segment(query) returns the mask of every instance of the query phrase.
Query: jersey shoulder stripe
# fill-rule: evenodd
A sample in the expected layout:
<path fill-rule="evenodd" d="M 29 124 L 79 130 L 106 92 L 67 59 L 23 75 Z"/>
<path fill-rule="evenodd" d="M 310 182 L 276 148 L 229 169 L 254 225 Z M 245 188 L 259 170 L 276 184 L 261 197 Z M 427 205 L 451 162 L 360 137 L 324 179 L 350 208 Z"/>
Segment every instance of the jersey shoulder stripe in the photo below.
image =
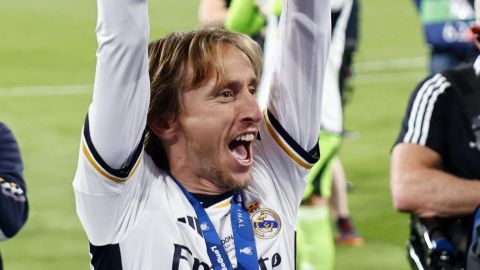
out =
<path fill-rule="evenodd" d="M 272 137 L 285 153 L 299 165 L 304 168 L 308 169 L 312 168 L 314 164 L 318 161 L 318 157 L 315 157 L 315 155 L 305 150 L 292 138 L 268 109 L 264 109 L 264 117 L 267 129 Z"/>
<path fill-rule="evenodd" d="M 143 157 L 143 138 L 140 142 L 136 148 L 132 156 L 132 161 L 128 164 L 119 169 L 114 169 L 109 166 L 101 157 L 95 148 L 91 139 L 89 126 L 88 115 L 87 115 L 84 126 L 83 133 L 83 137 L 81 143 L 81 148 L 83 153 L 93 168 L 99 173 L 106 178 L 114 182 L 118 182 L 120 183 L 128 181 L 132 177 L 139 166 Z"/>
<path fill-rule="evenodd" d="M 419 89 L 413 101 L 408 120 L 408 124 L 406 134 L 402 141 L 405 143 L 413 143 L 423 145 L 425 145 L 427 140 L 430 127 L 430 122 L 435 106 L 437 100 L 440 95 L 444 93 L 447 88 L 452 86 L 442 74 L 437 74 L 424 82 Z"/>

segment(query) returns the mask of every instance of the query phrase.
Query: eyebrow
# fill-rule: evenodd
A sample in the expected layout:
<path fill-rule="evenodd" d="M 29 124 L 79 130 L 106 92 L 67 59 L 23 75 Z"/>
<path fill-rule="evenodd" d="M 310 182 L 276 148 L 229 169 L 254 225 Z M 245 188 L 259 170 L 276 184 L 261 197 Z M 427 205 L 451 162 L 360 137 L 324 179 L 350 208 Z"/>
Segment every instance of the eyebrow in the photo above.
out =
<path fill-rule="evenodd" d="M 259 85 L 260 81 L 257 77 L 253 77 L 250 81 L 251 82 L 248 84 L 253 84 L 257 86 Z"/>
<path fill-rule="evenodd" d="M 234 80 L 223 80 L 222 82 L 218 82 L 215 88 L 216 89 L 218 89 L 227 86 L 238 85 L 242 84 L 242 80 L 232 79 Z M 253 85 L 258 86 L 260 80 L 256 77 L 249 78 L 248 85 Z"/>

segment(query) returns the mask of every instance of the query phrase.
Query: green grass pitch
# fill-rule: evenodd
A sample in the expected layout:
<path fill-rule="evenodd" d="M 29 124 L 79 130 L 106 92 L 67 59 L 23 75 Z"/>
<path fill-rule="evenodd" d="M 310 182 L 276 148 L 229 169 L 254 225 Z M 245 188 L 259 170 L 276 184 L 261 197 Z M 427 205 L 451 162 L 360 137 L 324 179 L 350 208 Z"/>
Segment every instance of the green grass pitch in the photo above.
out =
<path fill-rule="evenodd" d="M 23 230 L 15 238 L 0 244 L 0 248 L 4 258 L 5 270 L 89 269 L 88 243 L 75 213 L 74 198 L 71 182 L 74 175 L 81 128 L 90 98 L 94 72 L 96 41 L 94 36 L 96 13 L 96 1 L 48 0 L 37 1 L 17 0 L 4 2 L 0 11 L 0 23 L 3 27 L 0 49 L 0 97 L 2 104 L 0 119 L 12 128 L 19 141 L 25 163 L 31 209 L 29 221 Z M 426 49 L 423 43 L 418 20 L 411 1 L 393 1 L 369 0 L 362 2 L 362 20 L 360 49 L 356 57 L 355 92 L 352 100 L 346 109 L 346 128 L 358 132 L 357 138 L 345 141 L 341 154 L 349 179 L 355 183 L 355 191 L 349 195 L 351 209 L 355 223 L 366 240 L 366 246 L 359 248 L 338 248 L 336 252 L 338 270 L 408 269 L 404 247 L 407 231 L 407 215 L 397 214 L 392 207 L 389 186 L 389 151 L 398 131 L 408 95 L 419 80 L 426 75 Z M 196 9 L 198 2 L 194 0 L 150 1 L 151 36 L 156 37 L 170 31 L 188 29 L 196 25 Z M 396 59 L 409 59 L 406 65 Z"/>

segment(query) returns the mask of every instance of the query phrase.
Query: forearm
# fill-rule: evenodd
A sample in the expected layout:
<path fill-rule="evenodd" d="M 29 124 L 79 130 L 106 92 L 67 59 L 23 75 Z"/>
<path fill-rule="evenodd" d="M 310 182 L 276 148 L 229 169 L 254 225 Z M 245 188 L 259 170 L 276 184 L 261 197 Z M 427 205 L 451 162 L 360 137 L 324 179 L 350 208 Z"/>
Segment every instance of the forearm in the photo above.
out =
<path fill-rule="evenodd" d="M 423 169 L 409 171 L 392 173 L 392 191 L 395 207 L 399 210 L 414 213 L 422 217 L 444 217 L 471 214 L 480 203 L 480 182 L 473 179 L 470 180 L 457 177 L 437 169 L 427 168 Z"/>
<path fill-rule="evenodd" d="M 303 0 L 301 1 L 283 1 L 283 11 L 280 23 L 280 34 L 277 61 L 274 65 L 273 84 L 269 100 L 268 108 L 281 124 L 283 126 L 288 128 L 287 133 L 303 148 L 310 151 L 317 143 L 320 124 L 321 99 L 331 30 L 330 23 L 330 10 L 329 1 Z"/>
<path fill-rule="evenodd" d="M 123 164 L 139 143 L 145 126 L 149 97 L 149 87 L 147 51 L 149 31 L 147 7 L 147 2 L 143 0 L 98 0 L 98 8 L 97 37 L 98 42 L 97 61 L 93 100 L 89 110 L 89 125 L 92 142 L 102 158 L 113 168 L 118 168 Z"/>

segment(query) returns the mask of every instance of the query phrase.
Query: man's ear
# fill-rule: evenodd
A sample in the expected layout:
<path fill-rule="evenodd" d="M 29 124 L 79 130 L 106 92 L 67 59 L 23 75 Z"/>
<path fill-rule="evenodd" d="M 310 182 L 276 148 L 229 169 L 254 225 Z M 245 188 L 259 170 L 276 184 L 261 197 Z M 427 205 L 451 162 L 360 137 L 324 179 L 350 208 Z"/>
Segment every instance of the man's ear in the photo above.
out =
<path fill-rule="evenodd" d="M 178 129 L 178 121 L 172 119 L 168 120 L 165 118 L 156 118 L 148 122 L 148 125 L 150 129 L 154 134 L 160 138 L 160 140 L 167 144 L 169 144 L 175 142 Z"/>

